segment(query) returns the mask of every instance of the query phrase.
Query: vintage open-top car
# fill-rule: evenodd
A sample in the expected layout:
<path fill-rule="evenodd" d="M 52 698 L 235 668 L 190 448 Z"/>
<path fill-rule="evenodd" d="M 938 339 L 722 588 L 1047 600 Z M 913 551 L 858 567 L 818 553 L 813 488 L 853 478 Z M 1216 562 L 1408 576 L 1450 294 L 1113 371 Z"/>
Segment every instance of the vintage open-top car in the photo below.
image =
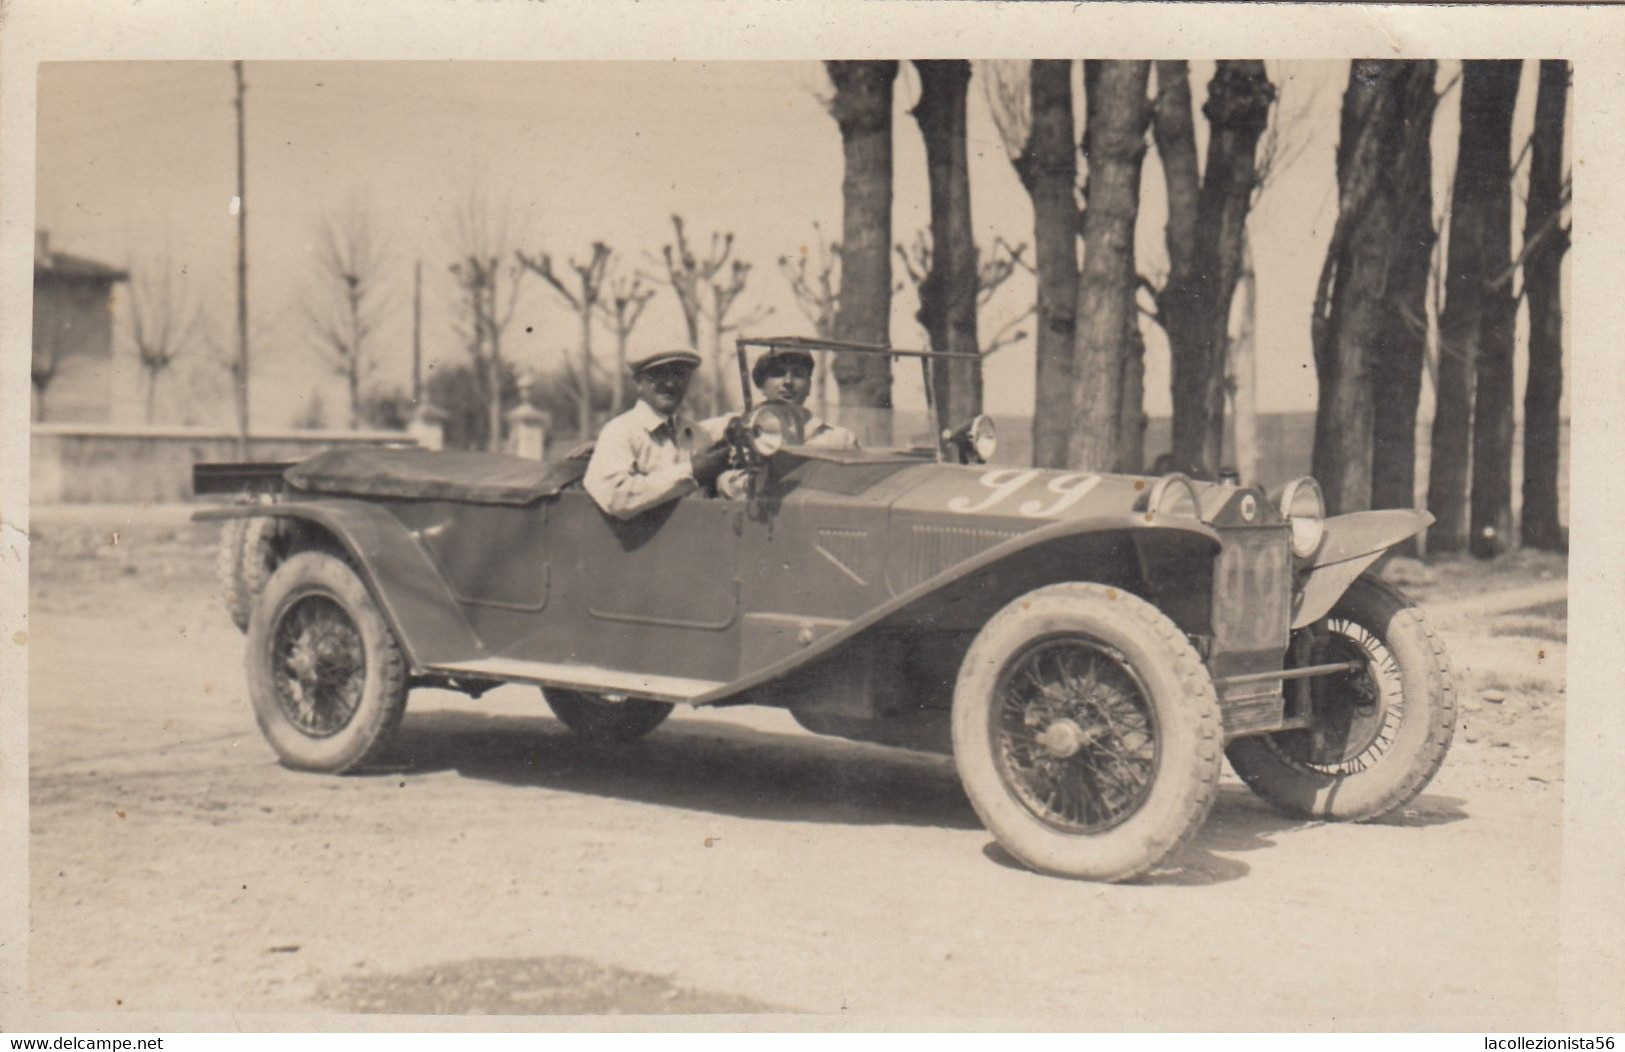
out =
<path fill-rule="evenodd" d="M 343 773 L 377 759 L 416 685 L 479 693 L 501 683 L 535 684 L 563 723 L 590 739 L 628 741 L 653 730 L 675 706 L 778 705 L 813 732 L 952 753 L 970 801 L 996 839 L 1023 864 L 1051 874 L 1121 880 L 1155 867 L 1198 830 L 1215 798 L 1222 753 L 1258 796 L 1291 815 L 1368 820 L 1415 798 L 1440 766 L 1454 730 L 1452 680 L 1441 643 L 1413 604 L 1367 572 L 1385 552 L 1432 521 L 1425 511 L 1383 510 L 1327 518 L 1314 480 L 1297 479 L 1272 497 L 1256 486 L 987 465 L 995 435 L 982 418 L 917 449 L 824 449 L 801 444 L 804 411 L 780 404 L 754 405 L 745 381 L 745 413 L 728 431 L 747 489 L 735 498 L 693 493 L 625 522 L 604 514 L 581 488 L 582 458 L 547 463 L 494 454 L 402 450 L 330 451 L 297 464 L 198 465 L 197 491 L 242 497 L 196 516 L 226 521 L 220 561 L 230 615 L 247 633 L 247 673 L 256 720 L 284 764 L 295 768 Z M 940 354 L 787 339 L 740 342 L 740 368 L 755 349 L 790 346 L 918 356 L 928 365 Z"/>

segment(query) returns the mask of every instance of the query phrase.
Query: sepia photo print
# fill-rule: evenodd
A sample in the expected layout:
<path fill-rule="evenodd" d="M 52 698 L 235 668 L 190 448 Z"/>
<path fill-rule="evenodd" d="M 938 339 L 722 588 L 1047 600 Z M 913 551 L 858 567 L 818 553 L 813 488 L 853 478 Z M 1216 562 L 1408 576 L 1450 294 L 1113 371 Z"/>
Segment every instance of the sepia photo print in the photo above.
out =
<path fill-rule="evenodd" d="M 32 254 L 32 305 L 6 304 L 7 528 L 27 526 L 4 631 L 27 692 L 7 699 L 18 808 L 19 966 L 5 973 L 10 1012 L 123 1030 L 421 1025 L 552 1029 L 620 1016 L 653 1030 L 1053 1024 L 1076 1030 L 1609 1030 L 1588 990 L 1617 988 L 1618 959 L 1583 957 L 1585 915 L 1616 931 L 1595 874 L 1620 848 L 1575 863 L 1578 806 L 1610 797 L 1570 694 L 1570 587 L 1604 563 L 1578 540 L 1606 464 L 1582 470 L 1580 435 L 1610 414 L 1587 371 L 1580 246 L 1601 221 L 1572 194 L 1599 153 L 1583 93 L 1619 70 L 1595 55 L 1619 18 L 1570 49 L 1507 12 L 1498 47 L 1453 32 L 1470 10 L 1358 23 L 1327 7 L 1224 26 L 1199 46 L 1152 4 L 1114 8 L 1146 37 L 1065 5 L 822 5 L 768 12 L 759 50 L 660 38 L 666 14 L 629 4 L 626 42 L 605 21 L 490 3 L 481 43 L 257 47 L 238 30 L 164 54 L 42 47 L 29 60 L 32 206 L 7 208 L 7 267 Z M 566 33 L 552 44 L 500 46 L 499 24 Z M 905 26 L 960 28 L 911 50 Z M 879 34 L 860 44 L 837 10 Z"/>

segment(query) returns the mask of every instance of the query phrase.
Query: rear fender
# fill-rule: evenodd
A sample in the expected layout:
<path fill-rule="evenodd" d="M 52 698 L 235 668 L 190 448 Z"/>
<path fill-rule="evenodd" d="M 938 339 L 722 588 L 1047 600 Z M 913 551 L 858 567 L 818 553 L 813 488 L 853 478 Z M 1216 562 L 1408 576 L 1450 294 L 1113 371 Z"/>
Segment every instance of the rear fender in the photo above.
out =
<path fill-rule="evenodd" d="M 1324 617 L 1353 582 L 1393 546 L 1419 533 L 1435 520 L 1429 512 L 1417 509 L 1386 509 L 1352 513 L 1325 520 L 1325 535 L 1294 595 L 1291 628 L 1300 629 Z"/>
<path fill-rule="evenodd" d="M 199 522 L 265 516 L 308 522 L 333 537 L 344 549 L 383 614 L 414 671 L 420 671 L 427 666 L 469 660 L 484 655 L 484 649 L 463 616 L 462 608 L 433 562 L 402 523 L 383 508 L 368 503 L 340 500 L 300 501 L 204 510 L 192 516 Z"/>

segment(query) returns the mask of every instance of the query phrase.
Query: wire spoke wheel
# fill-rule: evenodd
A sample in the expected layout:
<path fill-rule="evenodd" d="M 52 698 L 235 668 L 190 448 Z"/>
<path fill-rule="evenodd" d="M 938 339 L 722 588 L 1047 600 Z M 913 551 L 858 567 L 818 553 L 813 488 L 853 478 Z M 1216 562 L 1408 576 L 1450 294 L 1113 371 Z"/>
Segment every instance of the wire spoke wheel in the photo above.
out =
<path fill-rule="evenodd" d="M 1253 791 L 1277 810 L 1298 817 L 1362 820 L 1379 817 L 1416 798 L 1442 763 L 1454 733 L 1455 705 L 1450 668 L 1440 640 L 1410 600 L 1378 579 L 1359 578 L 1313 630 L 1307 660 L 1310 664 L 1355 663 L 1354 671 L 1316 677 L 1308 683 L 1311 719 L 1308 728 L 1240 737 L 1226 748 L 1232 766 Z"/>
<path fill-rule="evenodd" d="M 1108 830 L 1136 812 L 1146 799 L 1155 778 L 1158 759 L 1156 716 L 1137 677 L 1117 650 L 1081 636 L 1041 641 L 1012 662 L 999 685 L 999 708 L 993 728 L 994 753 L 1000 772 L 1023 805 L 1038 819 L 1066 833 L 1090 834 Z"/>
<path fill-rule="evenodd" d="M 988 621 L 967 650 L 955 688 L 952 728 L 954 757 L 966 793 L 979 816 L 1009 854 L 1032 869 L 1065 877 L 1110 881 L 1135 878 L 1181 850 L 1203 822 L 1217 792 L 1223 726 L 1211 680 L 1189 640 L 1175 623 L 1144 599 L 1101 584 L 1068 582 L 1038 588 L 1011 601 Z"/>
<path fill-rule="evenodd" d="M 405 660 L 377 606 L 353 568 L 340 558 L 318 550 L 293 553 L 274 573 L 256 603 L 250 622 L 246 660 L 250 697 L 258 725 L 286 767 L 340 773 L 358 769 L 380 758 L 404 711 L 409 689 Z"/>
<path fill-rule="evenodd" d="M 359 630 L 340 604 L 327 595 L 313 594 L 299 598 L 286 609 L 274 633 L 272 664 L 275 671 L 274 689 L 279 708 L 293 726 L 310 737 L 329 737 L 347 726 L 360 706 L 367 675 L 365 650 Z"/>
<path fill-rule="evenodd" d="M 1334 618 L 1326 622 L 1326 639 L 1310 651 L 1312 664 L 1354 661 L 1362 665 L 1358 671 L 1312 679 L 1310 686 L 1314 725 L 1311 729 L 1271 735 L 1266 739 L 1286 763 L 1331 776 L 1357 774 L 1377 764 L 1393 747 L 1405 716 L 1406 704 L 1399 664 L 1386 642 L 1363 626 L 1346 619 Z"/>

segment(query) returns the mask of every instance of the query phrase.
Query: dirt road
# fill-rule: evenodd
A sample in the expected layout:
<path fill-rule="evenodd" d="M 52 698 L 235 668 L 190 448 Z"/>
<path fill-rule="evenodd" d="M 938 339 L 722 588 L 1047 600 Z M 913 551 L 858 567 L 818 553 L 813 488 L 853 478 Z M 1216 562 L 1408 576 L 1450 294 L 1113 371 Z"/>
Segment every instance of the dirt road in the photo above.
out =
<path fill-rule="evenodd" d="M 1042 878 L 1012 865 L 977 822 L 947 759 L 812 737 L 774 710 L 680 713 L 644 743 L 596 752 L 569 738 L 528 689 L 502 688 L 476 702 L 432 691 L 414 694 L 392 770 L 345 779 L 281 769 L 253 726 L 241 673 L 242 641 L 211 594 L 212 532 L 165 513 L 123 518 L 36 513 L 30 622 L 32 993 L 39 1008 L 125 1012 L 812 1012 L 838 1016 L 1066 1017 L 1082 1029 L 1375 1028 L 1490 1029 L 1555 1025 L 1559 1015 L 1558 912 L 1565 645 L 1563 562 L 1521 558 L 1486 573 L 1453 563 L 1409 582 L 1438 610 L 1465 701 L 1455 749 L 1432 787 L 1403 815 L 1362 827 L 1307 824 L 1276 817 L 1229 777 L 1207 827 L 1174 865 L 1132 885 L 1102 886 Z"/>

